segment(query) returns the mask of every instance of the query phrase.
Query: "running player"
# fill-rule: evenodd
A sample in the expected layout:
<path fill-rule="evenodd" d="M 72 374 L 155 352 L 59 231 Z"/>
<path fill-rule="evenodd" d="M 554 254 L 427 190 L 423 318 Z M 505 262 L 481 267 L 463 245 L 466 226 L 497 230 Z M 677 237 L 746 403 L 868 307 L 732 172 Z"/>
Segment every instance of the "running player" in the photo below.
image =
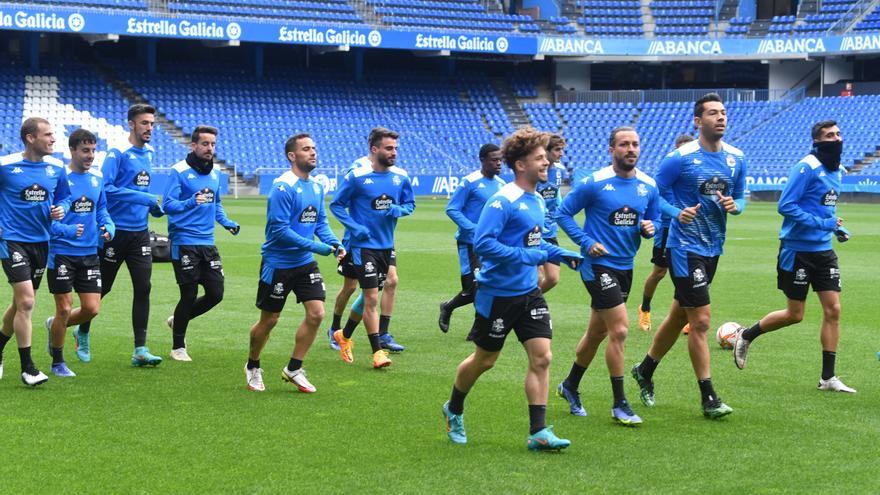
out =
<path fill-rule="evenodd" d="M 545 231 L 543 235 L 545 241 L 551 244 L 558 245 L 557 237 L 558 231 L 555 216 L 558 208 L 562 201 L 561 189 L 566 170 L 561 161 L 567 141 L 561 136 L 556 134 L 551 134 L 548 142 L 547 157 L 550 163 L 547 180 L 539 182 L 537 186 L 537 192 L 545 199 L 546 208 Z M 539 279 L 539 286 L 545 294 L 558 284 L 560 273 L 560 266 L 553 262 L 548 262 L 538 267 Z"/>
<path fill-rule="evenodd" d="M 100 240 L 111 241 L 115 234 L 115 226 L 107 210 L 101 174 L 92 168 L 95 155 L 97 139 L 93 133 L 81 128 L 71 133 L 68 141 L 71 157 L 67 178 L 73 200 L 68 214 L 62 220 L 51 223 L 52 237 L 49 244 L 48 269 L 49 290 L 54 295 L 56 313 L 45 321 L 49 334 L 49 352 L 52 358 L 52 374 L 61 377 L 72 377 L 77 375 L 68 368 L 63 356 L 63 350 L 67 327 L 75 327 L 96 317 L 100 309 L 100 296 L 102 284 L 99 259 L 97 255 Z M 81 306 L 72 310 L 73 290 L 77 293 Z M 78 329 L 74 328 L 74 337 L 78 336 Z"/>
<path fill-rule="evenodd" d="M 410 215 L 416 207 L 411 183 L 407 173 L 395 165 L 398 145 L 398 133 L 384 129 L 380 132 L 371 133 L 371 167 L 358 167 L 348 174 L 340 185 L 329 208 L 349 232 L 351 259 L 361 287 L 364 293 L 364 306 L 363 319 L 372 349 L 374 368 L 381 368 L 392 364 L 381 346 L 380 333 L 387 330 L 393 308 L 394 294 L 397 284 L 396 256 L 393 236 L 398 218 Z M 340 347 L 340 355 L 347 363 L 353 361 L 351 336 L 354 328 L 334 331 L 334 338 Z M 381 317 L 378 311 L 379 293 L 382 289 L 389 293 L 382 297 Z"/>
<path fill-rule="evenodd" d="M 746 205 L 744 199 L 746 164 L 742 151 L 722 141 L 727 125 L 726 109 L 718 94 L 710 93 L 697 100 L 694 107 L 694 124 L 699 130 L 699 139 L 683 146 L 664 158 L 655 177 L 660 193 L 670 204 L 663 204 L 663 212 L 677 220 L 671 223 L 667 243 L 667 248 L 675 294 L 669 313 L 655 333 L 651 347 L 641 363 L 634 366 L 631 373 L 641 387 L 640 396 L 646 406 L 651 407 L 655 404 L 653 374 L 660 361 L 675 344 L 685 323 L 689 324 L 688 349 L 701 394 L 703 412 L 706 417 L 717 418 L 731 413 L 732 409 L 719 398 L 712 385 L 707 337 L 711 313 L 709 291 L 725 241 L 727 216 L 741 214 Z"/>
<path fill-rule="evenodd" d="M 840 166 L 843 142 L 838 124 L 831 119 L 815 123 L 811 131 L 813 150 L 793 168 L 778 203 L 778 211 L 784 218 L 780 234 L 781 244 L 778 259 L 778 287 L 788 298 L 787 308 L 769 313 L 751 327 L 738 331 L 734 345 L 734 358 L 736 366 L 742 370 L 745 366 L 750 346 L 760 335 L 802 322 L 808 288 L 811 284 L 823 309 L 820 337 L 822 348 L 822 370 L 818 386 L 819 390 L 855 393 L 856 389 L 846 386 L 835 373 L 835 362 L 840 332 L 839 328 L 841 279 L 837 256 L 831 247 L 833 233 L 841 243 L 847 241 L 850 236 L 836 210 L 844 170 Z"/>
<path fill-rule="evenodd" d="M 180 298 L 173 315 L 165 321 L 172 330 L 173 341 L 170 355 L 173 360 L 187 362 L 191 361 L 186 348 L 185 338 L 188 325 L 191 320 L 205 313 L 221 302 L 224 291 L 224 275 L 221 259 L 214 240 L 214 225 L 215 221 L 233 235 L 237 235 L 240 229 L 239 224 L 227 218 L 221 202 L 220 183 L 220 170 L 212 164 L 215 153 L 217 128 L 201 125 L 195 128 L 191 135 L 191 151 L 185 159 L 173 165 L 163 196 L 163 208 L 167 215 L 173 268 L 180 293 Z M 198 297 L 198 285 L 204 288 L 204 296 Z"/>
<path fill-rule="evenodd" d="M 526 443 L 529 450 L 559 450 L 570 446 L 570 441 L 557 437 L 546 423 L 546 405 L 548 396 L 552 330 L 550 313 L 539 288 L 536 267 L 552 259 L 576 268 L 581 259 L 579 255 L 543 241 L 542 234 L 545 218 L 543 198 L 535 192 L 537 183 L 546 180 L 549 163 L 546 157 L 548 135 L 525 127 L 505 139 L 502 148 L 503 159 L 515 173 L 514 182 L 507 184 L 489 199 L 482 211 L 474 233 L 474 248 L 482 263 L 482 268 L 476 276 L 479 286 L 474 302 L 476 314 L 471 332 L 476 348 L 458 367 L 450 399 L 442 407 L 450 441 L 461 444 L 468 442 L 463 420 L 465 397 L 481 375 L 492 367 L 498 358 L 507 334 L 513 330 L 525 349 L 529 362 L 524 388 L 529 403 L 530 434 Z"/>
<path fill-rule="evenodd" d="M 489 143 L 482 146 L 479 152 L 481 168 L 464 177 L 448 203 L 445 212 L 458 227 L 455 237 L 457 244 L 460 268 L 461 291 L 448 301 L 440 303 L 440 309 L 438 323 L 440 330 L 444 333 L 448 331 L 452 313 L 456 308 L 473 303 L 476 288 L 474 275 L 480 270 L 480 262 L 473 249 L 474 230 L 481 211 L 487 200 L 496 193 L 506 182 L 499 177 L 502 164 L 501 150 L 497 145 Z"/>
<path fill-rule="evenodd" d="M 605 353 L 613 393 L 612 418 L 625 425 L 637 425 L 642 423 L 641 418 L 634 413 L 624 394 L 624 348 L 629 326 L 628 314 L 625 306 L 631 286 L 633 261 L 641 242 L 640 237 L 651 238 L 655 232 L 655 226 L 660 224 L 659 196 L 654 179 L 635 168 L 641 152 L 639 136 L 633 127 L 616 127 L 609 137 L 609 152 L 612 158 L 611 166 L 601 169 L 583 180 L 566 198 L 557 213 L 558 223 L 574 242 L 580 246 L 585 259 L 580 267 L 581 277 L 591 297 L 591 314 L 587 330 L 576 348 L 576 356 L 568 376 L 557 388 L 557 395 L 568 400 L 571 414 L 581 416 L 587 415 L 581 404 L 578 388 L 584 373 L 593 360 L 602 341 L 608 338 Z M 586 212 L 583 228 L 579 228 L 573 217 L 582 211 Z"/>
<path fill-rule="evenodd" d="M 256 305 L 261 311 L 259 320 L 253 326 L 250 332 L 249 356 L 245 371 L 248 389 L 255 391 L 265 391 L 260 356 L 278 319 L 290 292 L 294 293 L 298 302 L 303 304 L 305 316 L 296 333 L 294 347 L 288 364 L 281 371 L 282 380 L 292 384 L 304 393 L 314 393 L 316 389 L 307 378 L 302 365 L 306 355 L 315 338 L 324 315 L 325 285 L 313 253 L 325 256 L 334 252 L 339 260 L 346 251 L 330 229 L 324 207 L 324 191 L 320 184 L 310 178 L 310 173 L 315 169 L 317 161 L 316 146 L 309 134 L 302 133 L 289 138 L 285 145 L 285 151 L 292 168 L 276 179 L 268 197 L 265 241 L 263 245 L 260 279 Z"/>
<path fill-rule="evenodd" d="M 653 267 L 644 284 L 642 304 L 638 307 L 638 325 L 643 332 L 652 330 L 651 315 L 651 302 L 658 285 L 665 276 L 669 267 L 666 249 L 670 220 L 669 216 L 663 214 L 660 229 L 654 237 L 654 246 L 651 260 Z M 694 141 L 694 137 L 688 134 L 681 134 L 676 139 L 674 144 L 675 150 L 689 142 Z M 689 329 L 686 324 L 685 329 Z"/>
<path fill-rule="evenodd" d="M 110 292 L 123 262 L 127 265 L 133 288 L 132 311 L 132 325 L 134 337 L 134 350 L 131 360 L 133 366 L 158 366 L 163 359 L 152 354 L 146 346 L 151 286 L 152 260 L 148 222 L 148 214 L 158 218 L 164 214 L 157 195 L 150 193 L 151 169 L 155 153 L 150 143 L 154 124 L 155 108 L 145 104 L 134 104 L 129 108 L 127 117 L 130 130 L 127 147 L 109 149 L 101 168 L 108 210 L 116 225 L 117 231 L 112 241 L 106 242 L 99 251 L 102 281 L 102 299 Z M 85 322 L 80 325 L 77 339 L 78 351 L 90 357 L 90 322 Z"/>
<path fill-rule="evenodd" d="M 4 312 L 0 334 L 0 379 L 3 371 L 3 351 L 14 333 L 17 341 L 21 366 L 21 379 L 26 385 L 34 387 L 46 382 L 49 378 L 35 366 L 31 356 L 32 316 L 35 299 L 47 262 L 51 220 L 61 220 L 69 208 L 69 188 L 64 167 L 61 162 L 52 157 L 55 140 L 53 127 L 47 120 L 32 116 L 23 122 L 20 129 L 20 137 L 25 147 L 24 152 L 0 157 L 0 259 L 8 281 L 12 287 L 12 303 Z"/>

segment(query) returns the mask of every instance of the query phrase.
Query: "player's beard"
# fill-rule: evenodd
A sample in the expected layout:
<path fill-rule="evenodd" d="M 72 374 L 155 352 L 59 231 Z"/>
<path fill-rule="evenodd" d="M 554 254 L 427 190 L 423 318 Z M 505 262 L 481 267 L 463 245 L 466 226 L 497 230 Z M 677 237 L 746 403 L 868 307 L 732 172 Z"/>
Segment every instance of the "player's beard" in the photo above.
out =
<path fill-rule="evenodd" d="M 385 168 L 389 168 L 393 166 L 394 164 L 391 160 L 386 157 L 384 157 L 380 155 L 379 155 L 375 158 L 377 158 L 377 163 L 381 166 Z"/>
<path fill-rule="evenodd" d="M 615 160 L 615 167 L 625 172 L 629 172 L 636 168 L 637 164 L 637 158 L 631 165 L 627 163 L 626 156 L 618 160 Z"/>
<path fill-rule="evenodd" d="M 298 163 L 297 162 L 296 166 L 301 172 L 308 173 L 312 172 L 316 167 L 316 164 L 312 164 L 311 162 L 306 162 L 302 164 Z"/>

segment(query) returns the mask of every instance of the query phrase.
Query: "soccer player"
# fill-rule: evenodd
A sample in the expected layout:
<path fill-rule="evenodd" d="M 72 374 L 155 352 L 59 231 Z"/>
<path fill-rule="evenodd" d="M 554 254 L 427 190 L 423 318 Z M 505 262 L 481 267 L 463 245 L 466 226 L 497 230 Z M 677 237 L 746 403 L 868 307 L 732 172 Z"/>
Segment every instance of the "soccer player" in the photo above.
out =
<path fill-rule="evenodd" d="M 35 297 L 47 264 L 51 220 L 61 220 L 69 208 L 69 188 L 65 170 L 61 162 L 52 157 L 55 140 L 53 127 L 46 119 L 31 117 L 22 122 L 20 136 L 25 148 L 23 152 L 0 157 L 0 259 L 8 281 L 12 287 L 12 303 L 4 312 L 0 334 L 0 379 L 3 371 L 3 351 L 14 333 L 18 347 L 21 366 L 21 380 L 28 386 L 35 387 L 47 381 L 48 377 L 37 368 L 31 357 L 32 317 Z"/>
<path fill-rule="evenodd" d="M 661 324 L 643 361 L 632 368 L 632 375 L 640 386 L 640 397 L 646 406 L 653 407 L 655 403 L 653 373 L 660 361 L 674 345 L 686 323 L 690 326 L 688 349 L 701 394 L 703 412 L 706 417 L 719 418 L 734 411 L 717 396 L 712 384 L 707 336 L 711 313 L 709 291 L 725 241 L 727 216 L 741 214 L 745 207 L 744 199 L 746 162 L 742 151 L 722 141 L 728 123 L 725 105 L 717 94 L 709 93 L 694 103 L 694 124 L 699 130 L 699 139 L 684 145 L 664 158 L 655 177 L 660 193 L 669 204 L 662 204 L 663 212 L 675 219 L 670 225 L 667 246 L 672 281 L 675 287 L 674 299 L 668 315 Z"/>
<path fill-rule="evenodd" d="M 665 276 L 669 266 L 666 248 L 669 229 L 670 219 L 667 215 L 662 215 L 660 229 L 654 236 L 654 246 L 651 260 L 653 267 L 644 284 L 642 304 L 638 307 L 638 324 L 640 329 L 645 332 L 652 330 L 651 315 L 651 302 L 658 285 Z M 674 145 L 676 150 L 686 143 L 694 141 L 694 137 L 688 134 L 681 134 L 676 139 Z M 685 325 L 685 334 L 690 330 Z"/>
<path fill-rule="evenodd" d="M 631 288 L 633 261 L 641 242 L 641 236 L 651 238 L 660 222 L 659 195 L 654 179 L 636 168 L 640 153 L 640 137 L 632 127 L 623 126 L 613 129 L 609 139 L 609 153 L 612 158 L 611 166 L 603 168 L 584 179 L 569 193 L 557 212 L 557 221 L 562 228 L 580 248 L 585 260 L 580 266 L 581 277 L 591 297 L 591 314 L 587 330 L 576 348 L 576 356 L 568 376 L 557 388 L 557 395 L 569 401 L 571 415 L 582 416 L 587 414 L 580 401 L 579 384 L 586 370 L 593 360 L 602 341 L 608 339 L 605 349 L 605 358 L 609 372 L 613 397 L 612 418 L 625 425 L 637 425 L 642 423 L 641 418 L 634 413 L 624 394 L 624 348 L 629 326 L 628 316 L 625 304 Z M 582 211 L 586 212 L 583 228 L 579 228 L 573 217 Z"/>
<path fill-rule="evenodd" d="M 102 284 L 99 260 L 97 254 L 100 240 L 111 241 L 115 233 L 115 226 L 107 210 L 102 178 L 100 172 L 92 169 L 96 149 L 97 137 L 87 130 L 80 128 L 71 133 L 68 140 L 71 158 L 67 175 L 72 201 L 69 212 L 62 220 L 52 222 L 48 261 L 48 278 L 49 290 L 53 294 L 56 308 L 55 315 L 46 319 L 46 326 L 49 332 L 49 352 L 52 358 L 51 372 L 58 377 L 72 377 L 77 375 L 68 368 L 63 356 L 63 350 L 67 328 L 92 320 L 99 313 L 101 301 L 100 297 Z M 81 307 L 72 309 L 72 291 L 77 293 Z"/>
<path fill-rule="evenodd" d="M 363 320 L 373 352 L 373 368 L 382 368 L 392 364 L 381 346 L 380 333 L 387 330 L 393 308 L 394 295 L 397 285 L 396 255 L 393 236 L 398 218 L 409 215 L 415 210 L 415 201 L 411 183 L 407 173 L 395 165 L 399 136 L 396 132 L 384 129 L 379 132 L 371 132 L 371 166 L 356 168 L 350 172 L 339 186 L 329 208 L 349 232 L 351 259 L 361 287 L 364 293 Z M 346 362 L 353 362 L 351 335 L 355 329 L 347 327 L 334 332 L 334 338 L 340 347 L 340 356 Z M 381 317 L 378 312 L 379 291 L 383 289 L 392 293 L 382 297 Z"/>
<path fill-rule="evenodd" d="M 324 207 L 324 191 L 320 184 L 310 178 L 311 171 L 315 169 L 317 161 L 316 145 L 308 133 L 300 133 L 286 140 L 285 151 L 292 168 L 276 179 L 269 194 L 259 285 L 256 304 L 261 311 L 259 319 L 250 330 L 250 349 L 245 371 L 248 389 L 255 391 L 265 391 L 260 356 L 278 319 L 290 292 L 294 293 L 298 302 L 303 304 L 305 316 L 296 333 L 294 347 L 288 364 L 282 369 L 281 378 L 308 394 L 317 390 L 308 379 L 302 365 L 306 355 L 316 336 L 324 314 L 325 286 L 313 253 L 325 256 L 335 252 L 338 259 L 345 255 L 345 249 L 330 229 Z"/>
<path fill-rule="evenodd" d="M 468 442 L 463 419 L 465 397 L 481 375 L 492 367 L 498 358 L 507 335 L 512 329 L 525 349 L 529 362 L 525 382 L 525 390 L 528 401 L 530 429 L 527 446 L 531 450 L 559 450 L 570 446 L 570 441 L 557 437 L 546 423 L 546 405 L 548 396 L 552 330 L 551 317 L 545 300 L 538 286 L 537 266 L 552 258 L 576 269 L 581 256 L 542 241 L 545 213 L 544 199 L 536 193 L 536 183 L 546 180 L 549 163 L 546 157 L 548 135 L 525 127 L 517 131 L 505 140 L 502 146 L 503 159 L 515 174 L 514 182 L 507 184 L 488 200 L 481 213 L 474 234 L 474 248 L 482 263 L 482 268 L 476 275 L 479 286 L 474 302 L 476 313 L 471 333 L 476 349 L 458 367 L 450 399 L 442 407 L 450 441 L 461 444 Z"/>
<path fill-rule="evenodd" d="M 562 201 L 561 189 L 566 170 L 561 161 L 567 141 L 561 136 L 556 134 L 551 134 L 548 142 L 547 157 L 550 163 L 547 180 L 539 182 L 536 191 L 545 200 L 546 210 L 544 240 L 551 244 L 558 245 L 557 236 L 558 229 L 555 217 L 558 208 Z M 560 273 L 560 266 L 553 262 L 549 261 L 538 267 L 539 279 L 539 286 L 545 294 L 558 284 Z"/>
<path fill-rule="evenodd" d="M 831 119 L 815 123 L 811 131 L 814 149 L 792 169 L 778 203 L 778 211 L 784 218 L 779 236 L 781 243 L 778 259 L 778 287 L 787 297 L 787 308 L 769 313 L 748 329 L 741 329 L 737 332 L 734 347 L 735 365 L 742 370 L 745 366 L 750 346 L 760 335 L 802 322 L 808 289 L 811 284 L 823 309 L 820 337 L 822 348 L 822 368 L 818 390 L 853 393 L 857 391 L 844 384 L 835 374 L 835 361 L 840 332 L 839 328 L 841 279 L 837 256 L 831 247 L 833 233 L 841 243 L 849 240 L 849 233 L 842 225 L 844 220 L 837 216 L 836 207 L 841 188 L 843 170 L 840 165 L 843 142 L 838 124 Z"/>
<path fill-rule="evenodd" d="M 158 218 L 164 214 L 157 195 L 150 193 L 151 169 L 155 151 L 150 144 L 156 111 L 154 107 L 144 104 L 134 104 L 129 108 L 127 117 L 130 131 L 127 147 L 109 149 L 101 168 L 108 210 L 116 226 L 116 236 L 99 250 L 102 281 L 102 299 L 110 292 L 123 262 L 127 265 L 133 288 L 132 311 L 132 323 L 134 338 L 134 350 L 131 360 L 133 367 L 158 366 L 163 358 L 151 354 L 146 346 L 151 286 L 152 258 L 148 225 L 148 214 Z M 90 357 L 90 322 L 81 323 L 77 335 L 78 352 Z"/>
<path fill-rule="evenodd" d="M 221 259 L 214 240 L 214 225 L 215 221 L 234 236 L 240 232 L 240 225 L 226 217 L 221 201 L 219 168 L 214 167 L 213 160 L 215 153 L 217 128 L 200 124 L 191 133 L 191 151 L 185 159 L 173 165 L 163 196 L 163 208 L 167 215 L 169 236 L 171 241 L 171 258 L 181 297 L 173 314 L 165 321 L 171 329 L 173 341 L 170 355 L 173 360 L 187 362 L 191 361 L 186 348 L 185 338 L 188 325 L 191 320 L 205 313 L 221 302 L 224 291 L 224 276 Z M 204 288 L 204 296 L 198 297 L 198 285 Z"/>
<path fill-rule="evenodd" d="M 458 227 L 455 238 L 457 243 L 460 267 L 461 291 L 449 300 L 441 303 L 438 322 L 439 328 L 444 333 L 448 331 L 452 312 L 457 308 L 473 303 L 476 288 L 475 275 L 480 270 L 480 262 L 473 249 L 474 230 L 483 207 L 488 199 L 496 193 L 506 182 L 499 177 L 502 164 L 501 150 L 497 145 L 489 143 L 482 146 L 478 152 L 482 168 L 464 177 L 446 206 L 446 213 Z"/>

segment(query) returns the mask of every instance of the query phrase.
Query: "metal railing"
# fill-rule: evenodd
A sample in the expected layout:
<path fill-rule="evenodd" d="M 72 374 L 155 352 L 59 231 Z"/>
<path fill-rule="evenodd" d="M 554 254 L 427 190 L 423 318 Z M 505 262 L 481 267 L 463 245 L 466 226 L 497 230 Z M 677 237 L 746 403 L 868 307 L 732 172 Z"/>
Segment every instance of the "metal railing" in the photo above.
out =
<path fill-rule="evenodd" d="M 639 104 L 651 102 L 691 102 L 695 101 L 707 93 L 714 92 L 719 94 L 725 102 L 746 102 L 791 100 L 795 102 L 800 101 L 805 96 L 805 88 L 800 87 L 788 90 L 748 89 L 735 88 L 713 89 L 680 89 L 658 90 L 619 90 L 597 91 L 579 91 L 557 90 L 554 94 L 554 103 L 624 103 Z"/>
<path fill-rule="evenodd" d="M 825 31 L 826 35 L 837 33 L 842 33 L 847 31 L 860 19 L 868 12 L 874 9 L 880 2 L 880 0 L 861 0 L 854 5 L 832 25 L 829 29 Z"/>

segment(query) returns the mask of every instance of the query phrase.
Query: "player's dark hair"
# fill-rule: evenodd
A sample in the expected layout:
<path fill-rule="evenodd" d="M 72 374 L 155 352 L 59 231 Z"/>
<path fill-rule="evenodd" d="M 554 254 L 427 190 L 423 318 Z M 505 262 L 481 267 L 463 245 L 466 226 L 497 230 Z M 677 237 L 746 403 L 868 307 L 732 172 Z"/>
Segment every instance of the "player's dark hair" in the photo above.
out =
<path fill-rule="evenodd" d="M 526 127 L 518 130 L 504 140 L 501 149 L 505 162 L 511 169 L 515 171 L 515 163 L 529 155 L 536 149 L 541 148 L 546 149 L 550 137 L 548 133 L 538 131 L 531 127 Z"/>
<path fill-rule="evenodd" d="M 811 130 L 811 135 L 814 142 L 819 140 L 822 136 L 822 132 L 824 129 L 838 125 L 838 123 L 834 120 L 826 120 L 820 121 L 814 124 Z"/>
<path fill-rule="evenodd" d="M 285 144 L 285 154 L 296 151 L 296 144 L 299 140 L 307 138 L 311 138 L 309 133 L 302 132 L 290 137 Z"/>
<path fill-rule="evenodd" d="M 191 143 L 198 143 L 201 133 L 211 134 L 217 137 L 218 129 L 214 127 L 206 125 L 199 125 L 192 131 L 191 138 Z"/>
<path fill-rule="evenodd" d="M 83 128 L 79 128 L 71 133 L 69 137 L 68 144 L 70 149 L 74 150 L 81 144 L 97 144 L 97 137 L 91 132 Z"/>
<path fill-rule="evenodd" d="M 26 137 L 28 135 L 32 135 L 36 137 L 39 125 L 42 124 L 50 125 L 49 121 L 43 118 L 39 117 L 30 117 L 23 122 L 20 129 L 20 136 L 22 143 L 27 144 Z"/>
<path fill-rule="evenodd" d="M 394 131 L 384 127 L 377 127 L 372 129 L 369 135 L 368 140 L 369 146 L 371 147 L 380 145 L 382 140 L 386 138 L 396 139 L 395 140 L 399 139 L 399 134 Z"/>
<path fill-rule="evenodd" d="M 487 143 L 482 146 L 479 151 L 479 156 L 480 160 L 485 159 L 489 154 L 501 150 L 496 144 L 491 143 Z"/>
<path fill-rule="evenodd" d="M 621 132 L 637 132 L 634 128 L 630 126 L 618 126 L 613 129 L 610 134 L 609 139 L 609 146 L 614 146 L 616 142 L 616 136 Z"/>
<path fill-rule="evenodd" d="M 675 138 L 674 146 L 676 149 L 687 143 L 695 140 L 695 138 L 689 134 L 682 134 Z"/>
<path fill-rule="evenodd" d="M 156 111 L 155 107 L 148 104 L 138 103 L 130 106 L 128 110 L 127 117 L 127 121 L 134 121 L 137 116 L 148 113 L 155 115 Z"/>
<path fill-rule="evenodd" d="M 550 134 L 547 149 L 550 150 L 554 149 L 558 147 L 565 147 L 567 143 L 564 137 L 558 134 Z"/>
<path fill-rule="evenodd" d="M 723 101 L 719 94 L 713 92 L 705 95 L 696 101 L 694 107 L 694 117 L 702 117 L 703 112 L 705 103 L 710 102 L 718 102 L 723 104 Z"/>

